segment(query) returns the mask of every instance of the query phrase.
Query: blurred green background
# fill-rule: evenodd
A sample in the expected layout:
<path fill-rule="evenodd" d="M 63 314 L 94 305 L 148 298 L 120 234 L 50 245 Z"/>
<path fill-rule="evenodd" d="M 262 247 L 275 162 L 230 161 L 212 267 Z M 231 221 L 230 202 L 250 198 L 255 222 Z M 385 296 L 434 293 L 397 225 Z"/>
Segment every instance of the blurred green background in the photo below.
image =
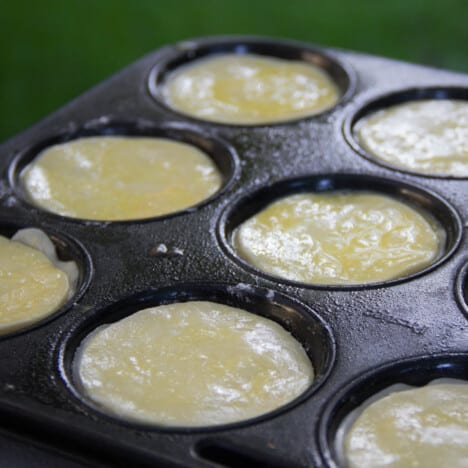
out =
<path fill-rule="evenodd" d="M 390 1 L 368 0 L 329 0 L 321 2 L 312 0 L 165 0 L 36 0 L 0 0 L 0 142 L 31 124 L 146 53 L 165 44 L 192 37 L 217 34 L 252 34 L 297 39 L 317 44 L 354 50 L 461 71 L 468 72 L 468 0 L 394 0 Z"/>

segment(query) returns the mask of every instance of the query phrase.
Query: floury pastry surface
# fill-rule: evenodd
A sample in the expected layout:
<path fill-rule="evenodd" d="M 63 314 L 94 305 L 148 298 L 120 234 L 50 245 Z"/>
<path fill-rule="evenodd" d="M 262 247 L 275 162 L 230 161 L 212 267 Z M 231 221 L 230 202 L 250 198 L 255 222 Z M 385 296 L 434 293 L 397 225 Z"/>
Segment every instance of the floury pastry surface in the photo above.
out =
<path fill-rule="evenodd" d="M 374 156 L 388 163 L 410 171 L 441 176 L 468 177 L 468 101 L 462 100 L 455 100 L 438 99 L 432 100 L 412 101 L 390 107 L 376 112 L 364 118 L 356 124 L 355 131 L 363 147 Z"/>
<path fill-rule="evenodd" d="M 214 194 L 221 186 L 222 176 L 210 158 L 196 147 L 162 138 L 100 136 L 74 140 L 47 148 L 21 173 L 21 183 L 32 202 L 49 211 L 70 217 L 105 221 L 147 218 L 171 213 L 193 206 Z"/>
<path fill-rule="evenodd" d="M 348 468 L 375 468 L 380 467 L 405 468 L 409 467 L 432 468 L 448 467 L 453 468 L 466 468 L 468 464 L 468 381 L 454 381 L 450 383 L 439 383 L 392 393 L 375 401 L 363 409 L 362 413 L 352 425 L 345 437 L 344 451 Z"/>
<path fill-rule="evenodd" d="M 109 413 L 131 420 L 151 424 L 173 426 L 210 426 L 245 420 L 271 411 L 293 400 L 307 389 L 313 378 L 313 370 L 309 359 L 301 345 L 285 330 L 275 322 L 242 310 L 211 302 L 193 301 L 144 309 L 110 325 L 99 328 L 84 340 L 75 357 L 75 370 L 86 396 Z"/>
<path fill-rule="evenodd" d="M 11 240 L 0 235 L 0 333 L 8 333 L 27 326 L 49 315 L 58 309 L 74 292 L 78 275 L 78 271 L 75 262 L 61 262 L 57 259 L 54 246 L 48 237 L 41 231 L 37 229 L 26 229 L 18 231 Z"/>
<path fill-rule="evenodd" d="M 233 234 L 234 246 L 239 255 L 252 265 L 265 272 L 285 279 L 312 284 L 357 284 L 370 283 L 392 279 L 409 274 L 424 268 L 437 258 L 445 241 L 443 231 L 436 221 L 405 204 L 393 198 L 375 193 L 332 192 L 328 193 L 305 193 L 293 195 L 277 200 L 239 226 Z"/>
<path fill-rule="evenodd" d="M 198 60 L 180 67 L 170 74 L 162 88 L 163 97 L 169 106 L 185 114 L 209 121 L 238 124 L 258 124 L 278 122 L 316 114 L 334 106 L 341 96 L 337 86 L 323 70 L 308 63 L 250 54 L 222 54 Z"/>

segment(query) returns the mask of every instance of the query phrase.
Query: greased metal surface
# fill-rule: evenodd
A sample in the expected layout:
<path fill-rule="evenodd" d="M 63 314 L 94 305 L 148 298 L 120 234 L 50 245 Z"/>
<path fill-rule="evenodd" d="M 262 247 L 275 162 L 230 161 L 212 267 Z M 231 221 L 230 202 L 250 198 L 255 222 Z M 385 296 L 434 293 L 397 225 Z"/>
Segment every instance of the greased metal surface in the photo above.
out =
<path fill-rule="evenodd" d="M 76 259 L 81 271 L 77 294 L 54 315 L 38 325 L 0 338 L 0 411 L 4 431 L 41 444 L 70 457 L 75 462 L 94 465 L 179 466 L 232 466 L 262 464 L 270 466 L 337 466 L 333 446 L 334 431 L 343 415 L 364 400 L 372 391 L 398 381 L 424 382 L 441 376 L 468 379 L 468 334 L 466 285 L 468 202 L 468 180 L 414 175 L 379 164 L 364 155 L 350 138 L 348 128 L 376 102 L 394 102 L 431 96 L 467 99 L 468 76 L 356 53 L 322 48 L 302 43 L 256 38 L 220 38 L 194 40 L 172 45 L 149 54 L 32 127 L 0 146 L 0 232 L 10 237 L 18 227 L 33 226 L 52 234 L 63 259 Z M 193 429 L 150 427 L 119 420 L 99 412 L 84 400 L 72 372 L 72 358 L 84 336 L 102 324 L 113 322 L 141 308 L 183 300 L 212 300 L 261 314 L 280 323 L 302 343 L 316 371 L 316 381 L 304 395 L 280 409 L 255 419 L 222 427 Z M 293 192 L 337 190 L 368 190 L 387 193 L 427 210 L 445 227 L 447 240 L 441 259 L 420 273 L 394 281 L 343 287 L 307 285 L 274 278 L 254 269 L 238 258 L 231 244 L 231 234 L 241 222 L 271 201 Z M 19 171 L 46 146 L 78 137 L 102 134 L 160 136 L 194 144 L 212 157 L 225 179 L 218 193 L 196 206 L 164 217 L 121 222 L 84 221 L 51 214 L 29 204 L 18 183 Z M 158 84 L 178 65 L 213 52 L 247 52 L 304 60 L 325 67 L 341 89 L 343 97 L 334 108 L 309 118 L 266 126 L 245 126 L 208 123 L 186 117 L 168 109 L 158 96 Z M 44 460 L 53 459 L 51 452 L 44 451 Z"/>

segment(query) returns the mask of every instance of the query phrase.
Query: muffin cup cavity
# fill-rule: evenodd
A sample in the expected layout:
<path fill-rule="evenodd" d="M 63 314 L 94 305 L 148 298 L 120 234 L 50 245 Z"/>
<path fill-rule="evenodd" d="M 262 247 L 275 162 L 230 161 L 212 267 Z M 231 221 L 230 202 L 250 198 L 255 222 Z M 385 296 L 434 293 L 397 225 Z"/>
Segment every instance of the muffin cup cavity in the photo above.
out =
<path fill-rule="evenodd" d="M 75 286 L 73 284 L 73 292 L 61 306 L 46 316 L 24 326 L 9 332 L 0 333 L 0 339 L 19 334 L 26 333 L 36 328 L 44 325 L 63 314 L 73 306 L 83 295 L 91 282 L 93 270 L 92 262 L 90 256 L 82 244 L 75 239 L 56 231 L 48 229 L 43 229 L 39 226 L 24 225 L 20 225 L 12 221 L 2 219 L 0 222 L 0 235 L 9 238 L 13 237 L 19 230 L 27 228 L 37 228 L 44 232 L 54 245 L 57 256 L 60 261 L 67 262 L 71 261 L 75 263 L 78 271 L 78 275 Z"/>
<path fill-rule="evenodd" d="M 68 389 L 83 406 L 102 416 L 129 426 L 151 430 L 191 432 L 221 430 L 227 427 L 234 427 L 252 424 L 278 415 L 292 408 L 306 399 L 318 389 L 326 379 L 334 362 L 335 352 L 335 345 L 333 337 L 326 323 L 310 308 L 290 298 L 271 290 L 266 290 L 245 284 L 232 285 L 214 284 L 185 284 L 145 292 L 122 300 L 104 309 L 92 312 L 70 329 L 62 341 L 59 356 L 59 363 L 62 376 Z M 98 328 L 118 321 L 140 310 L 156 306 L 191 301 L 209 301 L 245 310 L 276 322 L 289 332 L 301 344 L 310 360 L 314 371 L 314 378 L 310 386 L 300 395 L 290 402 L 268 413 L 248 419 L 222 425 L 197 427 L 167 426 L 137 421 L 115 415 L 93 402 L 85 395 L 77 373 L 76 359 L 79 359 L 80 346 L 84 339 Z"/>
<path fill-rule="evenodd" d="M 82 223 L 90 222 L 107 224 L 112 223 L 126 224 L 142 222 L 163 218 L 168 218 L 196 210 L 214 200 L 230 186 L 237 176 L 239 169 L 239 165 L 237 153 L 231 145 L 220 139 L 207 134 L 193 125 L 174 123 L 155 123 L 146 120 L 124 121 L 113 120 L 106 117 L 93 120 L 88 122 L 76 130 L 52 135 L 18 153 L 9 168 L 9 181 L 17 197 L 32 208 L 41 212 L 41 215 Z M 221 186 L 216 192 L 192 206 L 165 214 L 139 219 L 128 219 L 104 221 L 66 216 L 58 214 L 36 205 L 29 197 L 22 185 L 20 179 L 21 172 L 43 151 L 55 145 L 73 141 L 83 138 L 99 136 L 109 136 L 161 138 L 193 146 L 207 155 L 213 162 L 221 174 L 222 180 Z"/>
<path fill-rule="evenodd" d="M 368 399 L 392 386 L 401 384 L 413 387 L 421 387 L 439 379 L 455 379 L 468 381 L 468 354 L 454 353 L 453 354 L 427 355 L 389 363 L 367 373 L 351 381 L 328 402 L 322 415 L 319 425 L 318 440 L 323 463 L 332 468 L 344 467 L 343 452 L 342 447 L 340 447 L 342 424 L 346 422 L 346 417 Z"/>
<path fill-rule="evenodd" d="M 346 63 L 333 57 L 322 49 L 292 41 L 270 39 L 258 37 L 240 36 L 227 36 L 189 40 L 177 44 L 159 57 L 159 61 L 152 68 L 148 77 L 148 89 L 151 96 L 157 103 L 165 109 L 185 119 L 201 122 L 215 126 L 222 126 L 245 127 L 282 125 L 306 119 L 315 118 L 328 113 L 342 103 L 347 101 L 354 92 L 356 83 L 355 73 Z M 229 123 L 212 120 L 208 120 L 187 114 L 172 107 L 166 102 L 161 90 L 171 73 L 180 67 L 193 63 L 198 60 L 221 54 L 252 54 L 266 57 L 297 61 L 315 66 L 322 70 L 328 75 L 338 88 L 340 95 L 337 103 L 331 107 L 306 116 L 298 117 L 293 117 L 266 123 Z"/>
<path fill-rule="evenodd" d="M 266 277 L 277 282 L 299 285 L 306 288 L 333 289 L 360 289 L 393 285 L 412 279 L 433 270 L 449 258 L 459 245 L 462 234 L 462 222 L 456 210 L 436 193 L 415 185 L 410 185 L 392 179 L 358 174 L 333 174 L 312 175 L 300 178 L 284 180 L 242 197 L 224 211 L 218 223 L 218 239 L 221 246 L 230 257 L 234 261 L 255 274 Z M 372 192 L 378 194 L 390 196 L 434 218 L 438 223 L 445 234 L 445 240 L 435 261 L 418 271 L 393 279 L 372 283 L 331 285 L 299 282 L 283 278 L 264 272 L 253 266 L 236 252 L 233 239 L 236 229 L 244 222 L 261 211 L 273 202 L 290 195 L 305 193 L 324 193 L 326 192 Z"/>
<path fill-rule="evenodd" d="M 446 175 L 428 172 L 419 171 L 399 165 L 388 162 L 372 153 L 364 147 L 355 131 L 356 127 L 364 118 L 368 117 L 377 112 L 396 105 L 425 100 L 437 100 L 446 99 L 462 101 L 468 101 L 468 88 L 446 86 L 448 87 L 435 87 L 411 88 L 383 95 L 372 99 L 365 102 L 346 116 L 343 123 L 343 133 L 347 142 L 357 154 L 380 166 L 396 171 L 410 174 L 416 176 L 428 178 L 447 179 L 466 179 L 466 176 Z"/>

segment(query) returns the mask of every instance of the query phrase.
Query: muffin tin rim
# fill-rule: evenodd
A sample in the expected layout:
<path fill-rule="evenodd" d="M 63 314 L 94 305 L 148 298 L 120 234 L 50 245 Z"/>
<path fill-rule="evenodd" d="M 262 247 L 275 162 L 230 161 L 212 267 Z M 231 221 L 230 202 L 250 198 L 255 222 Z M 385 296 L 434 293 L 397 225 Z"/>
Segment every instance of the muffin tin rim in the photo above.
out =
<path fill-rule="evenodd" d="M 455 207 L 443 197 L 432 190 L 420 185 L 370 173 L 340 172 L 333 173 L 310 173 L 295 177 L 282 179 L 269 185 L 254 189 L 247 193 L 238 195 L 232 202 L 224 207 L 217 221 L 216 234 L 218 245 L 231 261 L 248 271 L 275 283 L 310 289 L 333 291 L 345 291 L 383 288 L 395 286 L 418 278 L 436 269 L 447 261 L 457 250 L 460 246 L 463 234 L 463 225 L 461 217 Z M 379 282 L 352 284 L 335 284 L 306 283 L 283 278 L 263 271 L 252 265 L 237 254 L 232 241 L 232 234 L 239 225 L 275 201 L 290 195 L 301 193 L 312 193 L 357 191 L 377 193 L 390 196 L 395 199 L 407 202 L 411 206 L 427 212 L 435 218 L 447 234 L 446 226 L 430 210 L 421 207 L 407 194 L 395 193 L 394 188 L 404 189 L 419 193 L 427 200 L 434 200 L 443 206 L 446 213 L 452 218 L 454 230 L 454 237 L 452 245 L 446 245 L 441 254 L 435 261 L 423 268 L 407 275 Z M 314 189 L 314 182 L 319 184 L 323 181 L 336 180 L 350 178 L 356 182 L 370 180 L 378 185 L 379 189 L 357 189 L 352 187 L 336 188 L 324 188 Z M 264 198 L 268 200 L 260 203 L 256 210 L 246 210 L 253 213 L 249 216 L 241 216 L 243 221 L 228 230 L 229 220 L 239 207 L 243 209 L 259 198 Z M 391 190 L 382 190 L 383 186 Z M 345 181 L 345 186 L 350 184 Z"/>
<path fill-rule="evenodd" d="M 173 282 L 167 285 L 144 290 L 98 307 L 94 307 L 92 313 L 78 318 L 62 333 L 54 353 L 54 360 L 57 364 L 56 369 L 61 385 L 68 394 L 79 411 L 127 428 L 152 433 L 195 434 L 220 432 L 251 427 L 255 425 L 267 422 L 292 410 L 312 397 L 327 381 L 335 366 L 337 349 L 336 340 L 332 328 L 326 320 L 310 306 L 293 296 L 276 289 L 242 283 L 238 284 L 219 282 Z M 74 360 L 83 341 L 88 335 L 102 326 L 116 322 L 146 308 L 181 302 L 206 301 L 229 305 L 228 299 L 232 298 L 234 302 L 238 293 L 242 295 L 241 304 L 232 305 L 275 322 L 288 332 L 299 342 L 306 353 L 314 369 L 314 377 L 310 385 L 300 394 L 290 401 L 268 412 L 250 418 L 223 424 L 202 426 L 166 426 L 156 423 L 147 422 L 112 414 L 110 410 L 101 407 L 85 395 L 75 374 Z M 268 302 L 281 308 L 291 308 L 305 320 L 310 321 L 320 328 L 322 336 L 326 344 L 325 357 L 319 374 L 310 354 L 309 346 L 305 346 L 303 341 L 294 334 L 294 328 L 287 324 L 287 320 L 280 322 L 275 318 L 248 309 L 249 299 Z M 202 288 L 210 288 L 210 294 L 204 292 Z M 119 310 L 126 311 L 120 315 Z M 159 294 L 162 298 L 156 299 Z"/>
<path fill-rule="evenodd" d="M 101 226 L 116 225 L 143 224 L 160 221 L 181 216 L 198 211 L 213 202 L 228 191 L 240 176 L 241 166 L 238 152 L 234 146 L 219 136 L 205 130 L 190 122 L 168 121 L 159 122 L 138 117 L 130 118 L 115 118 L 107 116 L 92 118 L 70 130 L 66 127 L 52 132 L 15 152 L 9 163 L 7 171 L 7 178 L 9 186 L 18 202 L 26 206 L 32 211 L 40 213 L 43 218 L 80 224 Z M 203 152 L 217 167 L 223 178 L 222 185 L 215 193 L 195 204 L 186 208 L 164 214 L 145 218 L 114 220 L 102 220 L 74 217 L 53 212 L 39 206 L 30 201 L 21 185 L 20 176 L 24 169 L 38 157 L 42 152 L 55 145 L 84 138 L 101 136 L 106 137 L 143 137 L 167 139 L 171 141 L 183 143 L 196 148 Z M 193 140 L 198 139 L 208 144 L 215 144 L 217 148 L 213 151 L 207 151 Z M 224 160 L 229 168 L 221 168 L 219 162 Z M 225 152 L 222 158 L 216 154 L 221 151 Z M 174 138 L 174 134 L 179 134 L 180 138 Z"/>
<path fill-rule="evenodd" d="M 272 128 L 295 125 L 301 122 L 327 117 L 337 109 L 347 104 L 357 91 L 357 73 L 351 65 L 345 59 L 336 57 L 332 48 L 323 47 L 313 44 L 290 39 L 250 35 L 223 35 L 219 36 L 198 37 L 177 42 L 160 50 L 145 79 L 147 93 L 153 104 L 157 104 L 165 111 L 177 118 L 200 125 L 222 129 L 223 128 L 243 129 Z M 312 54 L 319 57 L 338 69 L 348 81 L 346 88 L 334 105 L 319 112 L 304 116 L 288 118 L 278 121 L 259 123 L 231 123 L 208 120 L 177 110 L 166 103 L 160 92 L 161 77 L 169 73 L 163 68 L 184 54 L 192 55 L 175 67 L 183 66 L 195 60 L 207 57 L 211 55 L 219 55 L 231 51 L 235 53 L 249 53 L 282 59 L 279 54 L 262 54 L 254 51 L 250 52 L 249 48 L 255 48 L 259 45 L 269 47 L 284 47 Z M 196 51 L 205 48 L 209 49 L 213 47 L 221 47 L 218 51 L 204 53 L 199 57 L 194 56 Z M 317 65 L 320 69 L 324 70 L 341 92 L 342 88 L 324 67 Z M 295 60 L 311 63 L 302 57 Z M 235 52 L 236 48 L 245 49 L 240 52 Z"/>
<path fill-rule="evenodd" d="M 447 99 L 461 101 L 466 101 L 468 106 L 468 86 L 455 85 L 423 86 L 410 86 L 392 90 L 364 99 L 352 108 L 345 112 L 342 122 L 341 129 L 345 141 L 359 156 L 376 165 L 395 172 L 409 175 L 426 179 L 434 179 L 452 181 L 462 181 L 468 179 L 468 175 L 460 177 L 453 175 L 447 175 L 428 172 L 422 172 L 409 168 L 390 163 L 379 157 L 374 155 L 360 144 L 358 138 L 355 134 L 354 129 L 355 125 L 362 119 L 378 111 L 397 105 L 409 102 L 414 102 L 424 100 L 438 100 Z M 443 95 L 439 98 L 437 94 Z"/>

